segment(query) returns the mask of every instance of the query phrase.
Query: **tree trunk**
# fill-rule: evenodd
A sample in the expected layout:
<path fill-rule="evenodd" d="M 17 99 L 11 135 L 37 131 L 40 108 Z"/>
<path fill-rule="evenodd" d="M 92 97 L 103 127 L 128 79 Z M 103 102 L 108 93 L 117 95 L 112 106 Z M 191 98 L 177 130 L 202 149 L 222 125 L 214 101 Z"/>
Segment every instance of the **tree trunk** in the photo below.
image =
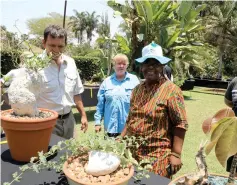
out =
<path fill-rule="evenodd" d="M 138 44 L 139 44 L 137 36 L 139 29 L 139 22 L 136 10 L 136 8 L 134 8 L 133 11 L 132 17 L 133 21 L 132 25 L 131 26 L 132 32 L 131 45 L 132 47 L 131 54 L 132 52 L 131 57 L 131 67 L 132 71 L 134 71 L 138 73 L 139 73 L 139 69 L 136 67 L 135 63 L 135 59 L 141 56 L 140 50 L 139 52 L 138 49 Z M 135 7 L 135 5 L 133 1 L 131 1 L 131 2 L 133 6 L 133 7 Z"/>
<path fill-rule="evenodd" d="M 221 47 L 220 45 L 219 52 L 219 67 L 218 72 L 217 79 L 222 79 L 222 70 L 223 58 L 224 52 L 222 48 Z"/>
<path fill-rule="evenodd" d="M 235 177 L 235 176 L 237 172 L 236 173 L 237 163 L 237 153 L 236 153 L 233 158 L 232 165 L 231 163 L 230 175 L 229 176 L 227 185 L 232 185 L 233 184 L 234 185 Z"/>

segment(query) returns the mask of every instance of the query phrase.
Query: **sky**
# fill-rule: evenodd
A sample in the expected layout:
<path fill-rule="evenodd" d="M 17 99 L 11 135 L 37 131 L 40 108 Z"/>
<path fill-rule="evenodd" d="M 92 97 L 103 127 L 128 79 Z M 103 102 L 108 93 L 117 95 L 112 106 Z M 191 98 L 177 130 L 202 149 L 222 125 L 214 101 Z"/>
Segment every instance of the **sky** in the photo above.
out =
<path fill-rule="evenodd" d="M 65 0 L 0 0 L 0 25 L 6 26 L 7 30 L 13 32 L 18 32 L 14 26 L 16 21 L 16 24 L 22 34 L 25 33 L 26 35 L 29 31 L 26 24 L 26 21 L 32 18 L 38 18 L 45 17 L 51 12 L 56 12 L 62 15 L 64 14 L 64 4 Z M 115 34 L 118 26 L 123 18 L 119 17 L 114 18 L 112 9 L 106 5 L 106 0 L 67 0 L 67 5 L 66 16 L 70 16 L 74 15 L 73 9 L 76 9 L 78 12 L 87 11 L 91 13 L 95 10 L 97 15 L 102 15 L 102 13 L 108 12 L 109 19 L 111 28 L 111 35 Z M 116 2 L 121 2 L 120 0 Z"/>

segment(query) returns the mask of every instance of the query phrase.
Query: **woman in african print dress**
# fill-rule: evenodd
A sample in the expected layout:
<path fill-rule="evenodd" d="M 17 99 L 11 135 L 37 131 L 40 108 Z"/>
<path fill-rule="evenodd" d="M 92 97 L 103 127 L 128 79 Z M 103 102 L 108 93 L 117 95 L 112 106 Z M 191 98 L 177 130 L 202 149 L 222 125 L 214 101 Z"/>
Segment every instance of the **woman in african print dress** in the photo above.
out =
<path fill-rule="evenodd" d="M 152 43 L 142 49 L 142 57 L 135 60 L 141 64 L 141 70 L 146 80 L 135 88 L 132 93 L 130 105 L 131 105 L 130 110 L 126 124 L 126 126 L 121 135 L 131 135 L 139 137 L 140 136 L 145 137 L 146 141 L 146 145 L 141 145 L 136 153 L 136 157 L 138 161 L 145 159 L 155 159 L 152 164 L 154 173 L 170 178 L 181 169 L 182 165 L 181 156 L 182 148 L 186 130 L 188 125 L 187 122 L 186 114 L 182 92 L 180 88 L 164 77 L 163 72 L 163 67 L 171 60 L 168 58 L 163 56 L 162 49 L 159 45 Z"/>

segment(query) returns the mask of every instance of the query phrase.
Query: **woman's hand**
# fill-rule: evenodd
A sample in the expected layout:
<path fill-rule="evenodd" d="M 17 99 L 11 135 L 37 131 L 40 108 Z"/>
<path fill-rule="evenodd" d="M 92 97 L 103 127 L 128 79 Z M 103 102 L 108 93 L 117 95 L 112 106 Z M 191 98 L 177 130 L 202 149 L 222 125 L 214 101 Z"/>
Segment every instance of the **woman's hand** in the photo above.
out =
<path fill-rule="evenodd" d="M 170 154 L 169 162 L 170 160 L 171 170 L 171 174 L 173 175 L 177 173 L 181 168 L 183 164 L 182 163 L 181 159 L 175 156 L 171 155 Z"/>
<path fill-rule="evenodd" d="M 95 128 L 95 132 L 97 133 L 101 131 L 101 126 L 100 125 L 96 125 Z"/>

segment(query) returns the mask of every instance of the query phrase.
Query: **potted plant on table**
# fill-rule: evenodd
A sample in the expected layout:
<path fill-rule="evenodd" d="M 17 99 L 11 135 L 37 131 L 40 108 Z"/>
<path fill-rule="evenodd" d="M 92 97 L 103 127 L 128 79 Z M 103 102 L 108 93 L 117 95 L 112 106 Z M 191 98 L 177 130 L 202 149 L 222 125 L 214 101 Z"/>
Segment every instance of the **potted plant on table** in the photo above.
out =
<path fill-rule="evenodd" d="M 196 161 L 198 168 L 198 172 L 196 173 L 186 175 L 177 178 L 172 181 L 169 185 L 234 185 L 237 183 L 237 179 L 235 178 L 237 165 L 237 118 L 234 113 L 230 108 L 226 108 L 217 112 L 214 116 L 209 118 L 204 121 L 202 126 L 204 133 L 210 133 L 210 139 L 209 143 L 205 146 L 205 144 L 201 144 L 200 148 L 196 156 Z M 234 156 L 231 165 L 229 177 L 222 175 L 212 174 L 208 174 L 207 166 L 206 164 L 204 150 L 207 156 L 215 146 L 215 153 L 218 160 L 223 167 L 226 167 L 227 161 L 230 156 Z"/>
<path fill-rule="evenodd" d="M 16 69 L 9 74 L 18 78 L 13 78 L 12 82 L 8 90 L 9 103 L 10 103 L 12 109 L 1 111 L 1 126 L 5 132 L 10 151 L 12 158 L 18 161 L 29 162 L 32 156 L 36 156 L 38 151 L 48 152 L 48 146 L 53 128 L 56 123 L 56 120 L 58 116 L 57 112 L 51 110 L 45 109 L 37 108 L 37 102 L 36 100 L 39 95 L 42 84 L 42 77 L 39 72 L 42 69 L 48 66 L 51 59 L 48 57 L 43 58 L 39 56 L 30 54 L 30 57 L 27 53 L 22 59 L 23 64 L 22 68 Z"/>
<path fill-rule="evenodd" d="M 30 164 L 20 167 L 20 172 L 13 173 L 13 180 L 10 182 L 5 182 L 4 185 L 11 185 L 14 181 L 19 181 L 26 170 L 31 170 L 38 172 L 43 169 L 54 169 L 59 172 L 63 171 L 67 178 L 70 185 L 119 185 L 126 185 L 134 173 L 134 166 L 138 171 L 135 178 L 140 178 L 148 175 L 147 170 L 151 168 L 150 162 L 145 160 L 138 163 L 133 157 L 131 151 L 140 146 L 143 142 L 142 138 L 128 137 L 127 136 L 122 140 L 118 141 L 113 138 L 107 138 L 102 134 L 92 134 L 85 134 L 84 136 L 77 140 L 73 138 L 68 140 L 61 141 L 56 145 L 52 146 L 48 153 L 39 152 L 39 160 L 35 162 L 33 157 Z M 47 158 L 55 154 L 55 152 L 62 154 L 59 161 L 47 161 Z"/>

